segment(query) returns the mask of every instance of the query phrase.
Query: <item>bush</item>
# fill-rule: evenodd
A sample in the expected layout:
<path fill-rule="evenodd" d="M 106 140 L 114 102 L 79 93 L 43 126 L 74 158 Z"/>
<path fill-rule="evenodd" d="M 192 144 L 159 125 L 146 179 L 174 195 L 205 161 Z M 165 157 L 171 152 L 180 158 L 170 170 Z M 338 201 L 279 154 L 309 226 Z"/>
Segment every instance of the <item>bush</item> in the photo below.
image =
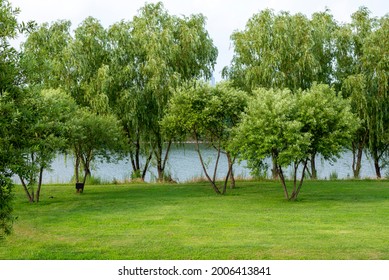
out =
<path fill-rule="evenodd" d="M 13 185 L 10 179 L 1 174 L 0 175 L 0 239 L 4 238 L 7 235 L 11 233 L 13 221 L 14 221 L 14 217 L 12 215 L 12 202 L 13 196 L 12 191 Z"/>

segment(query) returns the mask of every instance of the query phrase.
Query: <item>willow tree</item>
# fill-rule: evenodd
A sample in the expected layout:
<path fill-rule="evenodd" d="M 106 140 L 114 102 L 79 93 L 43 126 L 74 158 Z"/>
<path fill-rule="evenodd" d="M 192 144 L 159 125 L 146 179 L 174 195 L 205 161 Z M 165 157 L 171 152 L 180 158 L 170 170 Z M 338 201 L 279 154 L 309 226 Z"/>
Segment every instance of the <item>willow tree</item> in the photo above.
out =
<path fill-rule="evenodd" d="M 336 76 L 339 86 L 342 90 L 344 97 L 351 99 L 353 110 L 359 117 L 362 121 L 362 125 L 356 134 L 351 144 L 351 148 L 353 153 L 353 166 L 354 177 L 359 177 L 361 168 L 363 150 L 367 150 L 373 159 L 377 178 L 381 178 L 381 168 L 385 166 L 384 156 L 388 151 L 387 139 L 388 129 L 388 109 L 387 94 L 388 90 L 387 43 L 385 39 L 388 33 L 388 20 L 386 16 L 379 20 L 370 16 L 370 12 L 367 8 L 363 7 L 352 15 L 352 22 L 340 28 L 337 35 L 337 51 L 336 56 L 337 60 Z"/>
<path fill-rule="evenodd" d="M 258 87 L 279 89 L 288 88 L 292 93 L 310 88 L 314 82 L 323 83 L 331 83 L 333 68 L 334 39 L 333 34 L 337 27 L 336 23 L 328 10 L 313 15 L 311 20 L 301 14 L 292 15 L 286 12 L 275 14 L 272 10 L 266 9 L 249 19 L 244 30 L 235 32 L 231 36 L 234 46 L 234 56 L 230 67 L 224 69 L 224 75 L 229 77 L 236 85 L 250 92 Z M 312 178 L 316 178 L 315 158 L 316 154 L 312 154 L 311 161 Z M 276 176 L 276 169 L 273 165 L 273 176 Z"/>
<path fill-rule="evenodd" d="M 21 47 L 21 66 L 23 70 L 24 83 L 31 89 L 34 88 L 44 89 L 55 88 L 60 88 L 67 89 L 66 85 L 69 83 L 65 51 L 72 39 L 70 32 L 71 21 L 56 21 L 51 24 L 45 23 L 35 27 L 29 34 L 26 40 Z"/>
<path fill-rule="evenodd" d="M 144 179 L 152 158 L 153 148 L 149 135 L 148 130 L 151 126 L 152 120 L 150 116 L 153 112 L 151 108 L 150 100 L 145 97 L 142 91 L 144 82 L 140 77 L 141 70 L 144 65 L 137 62 L 136 44 L 132 37 L 133 28 L 131 22 L 121 21 L 110 27 L 108 33 L 110 53 L 109 72 L 110 82 L 108 91 L 110 106 L 120 121 L 126 134 L 129 145 L 129 149 L 130 161 L 132 165 L 132 177 Z M 143 156 L 146 160 L 142 161 Z"/>
<path fill-rule="evenodd" d="M 107 31 L 101 24 L 98 19 L 92 17 L 88 17 L 75 29 L 73 38 L 69 43 L 65 51 L 66 67 L 70 78 L 69 91 L 78 104 L 81 106 L 90 108 L 92 111 L 100 113 L 109 113 L 108 100 L 106 91 L 109 53 L 108 50 Z"/>
<path fill-rule="evenodd" d="M 315 47 L 310 20 L 305 16 L 301 14 L 292 15 L 286 12 L 275 14 L 272 10 L 266 9 L 255 15 L 249 19 L 244 30 L 234 32 L 231 37 L 234 45 L 234 56 L 230 68 L 226 69 L 226 73 L 237 85 L 245 88 L 250 91 L 258 87 L 273 88 L 287 88 L 292 91 L 309 88 L 315 80 L 320 69 L 320 64 L 313 51 Z"/>
<path fill-rule="evenodd" d="M 116 104 L 123 104 L 120 114 L 122 120 L 125 124 L 129 141 L 132 146 L 131 153 L 131 160 L 134 172 L 144 178 L 146 168 L 141 174 L 140 158 L 143 150 L 148 159 L 154 158 L 158 173 L 158 180 L 163 180 L 165 168 L 171 145 L 171 139 L 164 139 L 159 122 L 164 116 L 168 101 L 174 89 L 188 80 L 204 78 L 210 78 L 217 56 L 217 51 L 208 33 L 205 29 L 205 18 L 202 14 L 185 17 L 172 16 L 164 9 L 163 4 L 160 2 L 155 4 L 147 4 L 139 10 L 139 14 L 130 22 L 121 22 L 111 28 L 111 43 L 113 57 L 110 69 L 110 75 L 114 92 L 110 92 L 115 96 Z"/>
<path fill-rule="evenodd" d="M 389 17 L 385 16 L 379 20 L 379 26 L 367 38 L 363 46 L 363 50 L 364 54 L 362 60 L 364 71 L 366 78 L 366 87 L 370 106 L 368 119 L 369 137 L 369 144 L 368 148 L 373 159 L 377 177 L 382 178 L 381 170 L 389 165 L 388 159 L 389 151 L 389 63 L 389 43 L 386 39 L 389 35 Z"/>

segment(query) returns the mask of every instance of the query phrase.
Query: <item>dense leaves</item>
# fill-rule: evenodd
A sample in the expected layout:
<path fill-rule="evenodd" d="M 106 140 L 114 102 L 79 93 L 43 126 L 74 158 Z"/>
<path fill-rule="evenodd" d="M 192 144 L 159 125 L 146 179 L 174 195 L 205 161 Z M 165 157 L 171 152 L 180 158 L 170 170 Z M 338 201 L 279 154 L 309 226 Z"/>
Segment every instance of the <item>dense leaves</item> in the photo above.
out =
<path fill-rule="evenodd" d="M 230 177 L 234 186 L 233 169 L 233 165 L 235 158 L 228 149 L 228 143 L 232 140 L 231 129 L 239 123 L 241 115 L 247 104 L 247 96 L 245 92 L 235 89 L 229 83 L 221 83 L 213 87 L 207 84 L 201 83 L 199 84 L 189 85 L 178 90 L 171 99 L 168 112 L 165 116 L 161 123 L 165 133 L 171 137 L 183 140 L 190 139 L 195 140 L 196 148 L 204 173 L 211 184 L 216 193 L 225 193 L 228 179 Z M 217 156 L 213 174 L 209 174 L 204 162 L 199 143 L 204 142 L 217 150 Z M 223 188 L 221 191 L 216 184 L 216 174 L 221 153 L 225 153 L 228 160 L 228 169 Z"/>
<path fill-rule="evenodd" d="M 19 176 L 27 196 L 30 202 L 39 202 L 43 171 L 49 168 L 57 153 L 66 151 L 68 140 L 66 136 L 69 127 L 68 123 L 76 110 L 76 105 L 71 97 L 60 90 L 45 90 L 37 93 L 33 92 L 24 98 L 20 108 L 20 114 L 19 131 L 18 136 L 23 145 L 19 147 L 16 159 L 17 163 L 12 166 L 12 171 Z"/>
<path fill-rule="evenodd" d="M 110 161 L 121 156 L 130 158 L 134 177 L 144 178 L 150 165 L 156 165 L 160 182 L 167 178 L 165 171 L 172 141 L 194 141 L 206 175 L 216 193 L 225 193 L 229 178 L 234 186 L 233 167 L 236 158 L 246 159 L 251 167 L 262 167 L 264 157 L 272 157 L 274 171 L 282 181 L 286 198 L 296 199 L 302 186 L 305 172 L 310 170 L 311 177 L 316 178 L 315 156 L 319 154 L 326 159 L 334 160 L 346 146 L 354 153 L 353 169 L 355 178 L 360 175 L 362 151 L 368 151 L 374 161 L 377 177 L 381 177 L 381 169 L 387 166 L 389 153 L 388 44 L 389 21 L 387 16 L 380 19 L 371 18 L 367 8 L 361 8 L 353 14 L 351 24 L 338 24 L 329 11 L 314 13 L 310 19 L 303 14 L 277 13 L 268 9 L 253 15 L 248 21 L 244 30 L 234 32 L 231 37 L 235 52 L 231 65 L 224 69 L 224 76 L 230 80 L 213 87 L 205 84 L 211 77 L 218 53 L 206 29 L 206 18 L 201 14 L 186 16 L 175 16 L 168 13 L 162 3 L 145 4 L 131 20 L 117 22 L 106 29 L 97 18 L 87 17 L 72 33 L 70 21 L 61 20 L 36 26 L 32 23 L 22 24 L 17 23 L 18 9 L 13 9 L 7 0 L 0 0 L 0 174 L 2 207 L 0 216 L 3 233 L 9 232 L 12 219 L 10 215 L 11 185 L 9 179 L 13 173 L 18 173 L 29 201 L 39 201 L 43 173 L 58 153 L 75 153 L 75 181 L 84 182 L 91 173 L 91 163 L 98 159 Z M 217 156 L 213 175 L 208 172 L 202 159 L 200 141 L 216 148 Z M 217 187 L 216 176 L 219 159 L 225 153 L 229 165 L 223 188 Z M 8 43 L 22 31 L 29 31 L 20 53 Z M 293 169 L 293 191 L 288 190 L 283 170 L 288 166 Z M 298 184 L 296 177 L 299 170 L 302 175 Z M 84 172 L 83 180 L 79 174 L 80 169 Z"/>
<path fill-rule="evenodd" d="M 81 165 L 84 172 L 83 184 L 85 184 L 87 177 L 91 175 L 91 163 L 96 159 L 111 161 L 124 151 L 123 137 L 123 131 L 116 118 L 111 115 L 102 116 L 85 109 L 79 109 L 69 122 L 70 128 L 68 132 L 67 138 L 72 149 L 76 157 L 76 162 L 75 171 L 76 183 L 81 181 L 78 172 Z"/>
<path fill-rule="evenodd" d="M 18 33 L 19 25 L 17 21 L 18 9 L 13 9 L 7 0 L 0 0 L 0 239 L 11 232 L 14 218 L 12 215 L 12 191 L 13 185 L 10 179 L 11 175 L 10 166 L 13 164 L 17 141 L 15 135 L 17 132 L 18 116 L 19 114 L 15 111 L 16 107 L 14 98 L 18 97 L 18 78 L 17 51 L 9 45 L 9 40 L 15 38 Z"/>
<path fill-rule="evenodd" d="M 281 180 L 284 191 L 285 198 L 295 200 L 300 192 L 307 167 L 312 154 L 319 153 L 328 159 L 338 156 L 350 139 L 359 124 L 351 112 L 349 102 L 337 96 L 327 85 L 314 85 L 311 89 L 292 95 L 289 90 L 268 90 L 261 88 L 254 91 L 254 96 L 250 99 L 248 109 L 242 120 L 241 124 L 235 128 L 235 136 L 233 142 L 233 148 L 240 153 L 241 157 L 258 165 L 257 161 L 262 161 L 268 157 L 272 157 L 278 175 Z M 293 169 L 293 189 L 292 193 L 288 190 L 283 169 L 291 165 Z M 302 168 L 300 182 L 297 186 L 297 175 L 300 164 Z"/>
<path fill-rule="evenodd" d="M 138 15 L 129 22 L 120 22 L 112 26 L 109 31 L 109 39 L 111 48 L 110 79 L 110 101 L 115 111 L 125 128 L 130 146 L 130 157 L 134 172 L 144 179 L 151 156 L 155 159 L 159 180 L 163 180 L 166 163 L 171 143 L 171 139 L 164 137 L 159 124 L 165 113 L 168 102 L 174 90 L 181 85 L 193 79 L 210 78 L 217 56 L 217 51 L 208 33 L 205 29 L 205 18 L 202 14 L 185 17 L 179 17 L 170 15 L 160 2 L 156 4 L 148 4 L 141 8 Z M 144 168 L 141 167 L 140 158 L 142 154 L 147 158 Z"/>
<path fill-rule="evenodd" d="M 352 149 L 354 157 L 353 164 L 354 177 L 359 177 L 361 166 L 362 149 L 366 149 L 373 159 L 377 178 L 381 177 L 381 169 L 387 166 L 387 161 L 389 149 L 389 125 L 388 78 L 389 73 L 388 54 L 388 42 L 384 39 L 389 33 L 389 21 L 387 16 L 380 19 L 371 18 L 368 8 L 361 8 L 353 14 L 351 23 L 340 28 L 337 43 L 337 61 L 338 65 L 336 75 L 341 86 L 343 95 L 351 99 L 353 111 L 361 118 L 362 122 L 361 129 L 357 131 L 352 142 Z"/>

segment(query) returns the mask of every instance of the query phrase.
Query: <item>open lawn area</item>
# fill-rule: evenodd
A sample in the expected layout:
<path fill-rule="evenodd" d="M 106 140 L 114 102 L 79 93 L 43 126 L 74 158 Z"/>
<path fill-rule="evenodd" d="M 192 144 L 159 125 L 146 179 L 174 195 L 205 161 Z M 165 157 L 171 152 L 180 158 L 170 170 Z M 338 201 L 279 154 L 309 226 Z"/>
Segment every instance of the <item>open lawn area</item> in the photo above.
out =
<path fill-rule="evenodd" d="M 237 188 L 229 191 L 225 196 L 215 195 L 208 183 L 164 184 L 138 184 L 86 186 L 83 194 L 76 194 L 73 185 L 43 185 L 40 204 L 29 204 L 21 187 L 16 187 L 14 213 L 17 217 L 13 234 L 0 243 L 0 259 L 90 259 L 94 260 L 125 259 L 174 259 L 269 259 L 273 260 L 296 259 L 389 259 L 389 181 L 351 181 L 306 181 L 297 202 L 285 202 L 280 182 L 260 181 L 237 182 Z"/>

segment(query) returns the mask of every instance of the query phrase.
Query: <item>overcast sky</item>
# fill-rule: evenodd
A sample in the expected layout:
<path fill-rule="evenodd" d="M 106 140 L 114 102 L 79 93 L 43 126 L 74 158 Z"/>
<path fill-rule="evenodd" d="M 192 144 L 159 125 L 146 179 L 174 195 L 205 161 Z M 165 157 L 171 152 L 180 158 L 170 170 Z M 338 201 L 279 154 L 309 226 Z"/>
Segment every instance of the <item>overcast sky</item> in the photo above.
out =
<path fill-rule="evenodd" d="M 265 8 L 272 8 L 275 12 L 286 11 L 293 13 L 301 12 L 310 17 L 313 12 L 323 11 L 327 6 L 338 22 L 349 22 L 351 14 L 361 6 L 366 6 L 372 12 L 372 16 L 381 17 L 389 12 L 389 0 L 323 0 L 319 1 L 313 0 L 201 0 L 185 1 L 181 0 L 163 0 L 164 5 L 171 15 L 187 15 L 201 13 L 207 17 L 207 29 L 210 35 L 219 51 L 219 55 L 215 71 L 216 81 L 220 80 L 220 72 L 222 68 L 230 63 L 233 53 L 231 47 L 230 36 L 233 31 L 243 29 L 248 19 L 254 14 Z M 59 19 L 71 20 L 74 30 L 88 15 L 98 18 L 105 27 L 123 19 L 130 20 L 136 15 L 139 8 L 143 6 L 146 2 L 151 3 L 159 1 L 129 0 L 48 0 L 9 0 L 13 7 L 18 7 L 22 10 L 18 20 L 24 21 L 33 20 L 39 23 L 55 21 Z"/>

